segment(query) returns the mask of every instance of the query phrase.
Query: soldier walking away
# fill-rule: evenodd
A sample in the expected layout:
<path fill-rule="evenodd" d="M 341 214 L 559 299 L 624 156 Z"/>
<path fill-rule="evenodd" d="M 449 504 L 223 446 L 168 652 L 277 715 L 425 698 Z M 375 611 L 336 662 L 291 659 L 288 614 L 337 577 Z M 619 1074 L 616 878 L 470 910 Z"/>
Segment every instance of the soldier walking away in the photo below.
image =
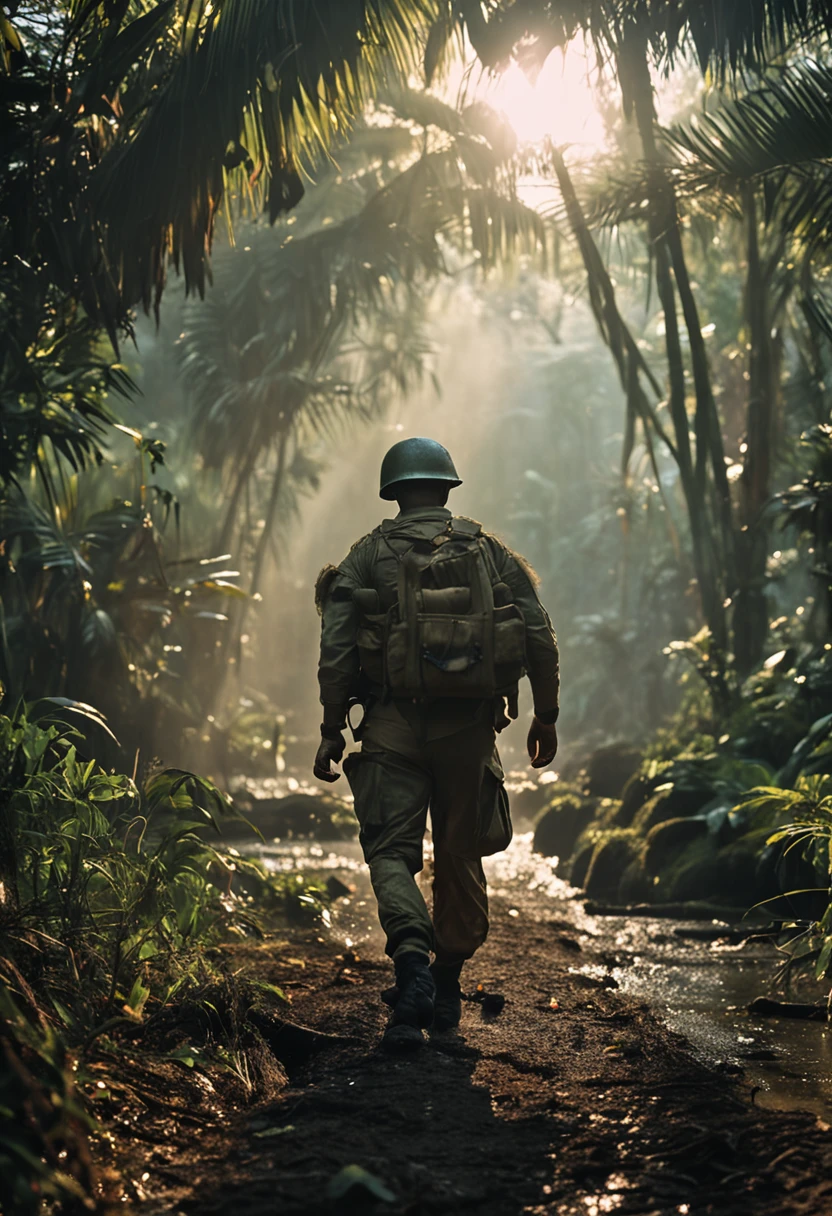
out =
<path fill-rule="evenodd" d="M 360 703 L 365 713 L 354 733 L 362 747 L 344 761 L 389 956 L 394 960 L 396 984 L 384 997 L 394 1010 L 383 1041 L 389 1049 L 407 1049 L 423 1043 L 423 1028 L 448 1029 L 460 1023 L 461 967 L 485 940 L 488 929 L 488 904 L 482 858 L 506 848 L 512 836 L 507 797 L 495 736 L 517 716 L 518 680 L 530 677 L 535 711 L 526 743 L 533 768 L 547 766 L 556 757 L 559 678 L 555 631 L 536 593 L 536 577 L 527 562 L 470 519 L 454 516 L 445 506 L 451 489 L 462 484 L 448 450 L 433 440 L 415 437 L 395 444 L 382 461 L 380 497 L 398 503 L 399 513 L 356 542 L 341 565 L 325 567 L 316 584 L 316 602 L 322 617 L 319 681 L 324 720 L 313 773 L 331 783 L 345 749 L 344 732 L 351 707 Z M 428 808 L 434 844 L 433 913 L 432 918 L 415 879 L 422 867 Z"/>

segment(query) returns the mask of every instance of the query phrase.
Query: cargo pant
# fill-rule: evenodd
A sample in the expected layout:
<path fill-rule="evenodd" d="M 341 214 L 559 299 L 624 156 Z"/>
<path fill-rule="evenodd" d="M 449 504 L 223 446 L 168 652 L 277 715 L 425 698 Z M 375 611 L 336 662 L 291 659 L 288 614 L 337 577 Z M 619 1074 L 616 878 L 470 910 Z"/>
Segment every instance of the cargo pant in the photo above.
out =
<path fill-rule="evenodd" d="M 494 842 L 494 824 L 508 824 L 507 804 L 493 726 L 488 715 L 439 738 L 420 736 L 392 704 L 371 709 L 365 725 L 361 751 L 348 757 L 344 767 L 353 792 L 361 842 L 377 901 L 380 921 L 387 938 L 387 953 L 394 958 L 409 951 L 434 952 L 439 963 L 452 964 L 468 960 L 485 940 L 488 930 L 488 900 L 481 856 L 507 846 L 508 839 Z M 428 809 L 430 809 L 434 850 L 433 915 L 432 919 L 415 877 L 421 871 Z M 494 817 L 498 807 L 504 814 Z"/>

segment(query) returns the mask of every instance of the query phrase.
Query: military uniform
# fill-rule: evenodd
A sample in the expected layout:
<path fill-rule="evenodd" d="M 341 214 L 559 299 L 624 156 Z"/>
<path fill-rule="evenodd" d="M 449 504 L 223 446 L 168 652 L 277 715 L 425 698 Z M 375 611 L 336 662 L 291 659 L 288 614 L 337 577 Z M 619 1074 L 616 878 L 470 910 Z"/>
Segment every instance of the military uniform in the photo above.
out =
<path fill-rule="evenodd" d="M 495 721 L 505 722 L 502 701 L 442 697 L 420 702 L 391 697 L 362 670 L 358 644 L 361 616 L 356 593 L 375 591 L 382 614 L 397 603 L 400 558 L 416 543 L 431 542 L 455 520 L 448 509 L 436 506 L 402 511 L 356 543 L 340 566 L 327 568 L 319 579 L 317 597 L 322 619 L 319 683 L 325 721 L 342 721 L 350 700 L 357 697 L 366 705 L 361 751 L 348 757 L 344 767 L 354 795 L 360 835 L 391 957 L 434 951 L 438 964 L 458 964 L 471 957 L 488 933 L 488 905 L 481 857 L 499 848 L 501 827 L 507 820 L 507 802 L 496 741 Z M 492 535 L 482 534 L 495 579 L 508 586 L 525 622 L 525 661 L 539 721 L 554 724 L 558 710 L 558 650 L 554 630 L 536 592 L 534 576 L 527 564 Z M 429 913 L 414 876 L 422 869 L 422 844 L 429 808 L 434 845 L 433 918 Z"/>

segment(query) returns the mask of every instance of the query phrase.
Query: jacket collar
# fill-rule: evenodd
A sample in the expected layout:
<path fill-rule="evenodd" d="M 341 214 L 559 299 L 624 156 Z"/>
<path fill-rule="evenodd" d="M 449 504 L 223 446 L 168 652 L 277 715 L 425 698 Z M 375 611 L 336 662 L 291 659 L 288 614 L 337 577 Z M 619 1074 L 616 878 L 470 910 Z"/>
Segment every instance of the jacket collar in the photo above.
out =
<path fill-rule="evenodd" d="M 405 510 L 401 510 L 396 517 L 394 522 L 423 520 L 432 521 L 438 520 L 445 522 L 452 517 L 452 512 L 446 507 L 433 506 L 424 508 L 413 508 Z"/>
<path fill-rule="evenodd" d="M 443 507 L 430 507 L 401 511 L 395 518 L 383 520 L 380 526 L 381 534 L 388 534 L 397 532 L 404 536 L 414 535 L 429 539 L 446 530 L 450 521 L 453 517 L 452 512 Z"/>

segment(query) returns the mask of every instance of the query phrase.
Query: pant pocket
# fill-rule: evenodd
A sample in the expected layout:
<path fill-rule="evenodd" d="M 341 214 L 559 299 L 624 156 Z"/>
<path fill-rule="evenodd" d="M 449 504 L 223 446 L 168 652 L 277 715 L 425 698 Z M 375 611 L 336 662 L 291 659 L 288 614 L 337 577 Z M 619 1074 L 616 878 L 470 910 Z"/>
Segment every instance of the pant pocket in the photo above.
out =
<path fill-rule="evenodd" d="M 427 794 L 422 776 L 416 770 L 396 762 L 383 753 L 359 752 L 348 755 L 343 767 L 353 794 L 355 811 L 359 826 L 359 838 L 366 863 L 382 853 L 399 856 L 405 860 L 411 872 L 416 873 L 422 868 L 422 843 L 426 824 Z"/>
<path fill-rule="evenodd" d="M 499 765 L 489 762 L 484 771 L 480 795 L 478 849 L 480 857 L 488 856 L 505 850 L 511 842 L 513 835 L 508 793 L 505 787 L 502 769 Z"/>
<path fill-rule="evenodd" d="M 355 814 L 359 824 L 361 844 L 364 844 L 365 832 L 371 837 L 378 835 L 383 825 L 383 818 L 381 797 L 383 778 L 380 764 L 369 759 L 365 753 L 353 752 L 346 757 L 342 767 L 353 794 Z"/>

